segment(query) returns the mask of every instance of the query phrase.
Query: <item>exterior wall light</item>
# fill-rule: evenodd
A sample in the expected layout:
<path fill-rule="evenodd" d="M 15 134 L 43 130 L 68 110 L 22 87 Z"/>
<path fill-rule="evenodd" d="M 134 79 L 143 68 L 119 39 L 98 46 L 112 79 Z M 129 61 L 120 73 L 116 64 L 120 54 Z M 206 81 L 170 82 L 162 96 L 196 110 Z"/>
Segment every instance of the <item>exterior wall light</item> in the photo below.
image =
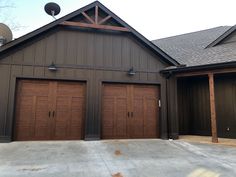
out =
<path fill-rule="evenodd" d="M 136 73 L 133 68 L 133 67 L 129 69 L 128 74 L 130 76 L 134 76 Z"/>
<path fill-rule="evenodd" d="M 48 70 L 51 71 L 57 71 L 57 68 L 53 62 L 52 61 L 51 65 L 48 66 Z"/>

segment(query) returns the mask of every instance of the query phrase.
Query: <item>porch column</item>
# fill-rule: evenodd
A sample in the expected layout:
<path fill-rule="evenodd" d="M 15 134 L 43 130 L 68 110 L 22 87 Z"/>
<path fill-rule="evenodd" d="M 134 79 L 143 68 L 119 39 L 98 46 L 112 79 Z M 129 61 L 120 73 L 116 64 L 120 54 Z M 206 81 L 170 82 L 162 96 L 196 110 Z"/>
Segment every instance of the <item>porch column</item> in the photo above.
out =
<path fill-rule="evenodd" d="M 212 142 L 214 143 L 218 143 L 217 129 L 216 116 L 215 103 L 215 99 L 214 82 L 214 75 L 213 73 L 209 73 L 208 75 L 209 85 L 210 100 L 210 104 L 211 120 L 211 126 L 212 138 Z"/>

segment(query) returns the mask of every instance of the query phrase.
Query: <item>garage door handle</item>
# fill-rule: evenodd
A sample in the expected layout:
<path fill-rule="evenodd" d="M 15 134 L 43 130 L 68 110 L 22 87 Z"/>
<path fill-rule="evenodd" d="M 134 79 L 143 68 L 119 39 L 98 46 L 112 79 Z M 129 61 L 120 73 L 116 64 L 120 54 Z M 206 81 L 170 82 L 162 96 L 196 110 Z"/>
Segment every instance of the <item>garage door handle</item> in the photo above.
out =
<path fill-rule="evenodd" d="M 127 113 L 128 117 L 130 116 L 129 112 Z"/>
<path fill-rule="evenodd" d="M 50 110 L 48 115 L 50 118 L 51 114 L 51 113 Z"/>
<path fill-rule="evenodd" d="M 133 117 L 133 112 L 131 112 L 131 117 Z"/>
<path fill-rule="evenodd" d="M 53 111 L 53 118 L 55 115 L 55 111 Z"/>

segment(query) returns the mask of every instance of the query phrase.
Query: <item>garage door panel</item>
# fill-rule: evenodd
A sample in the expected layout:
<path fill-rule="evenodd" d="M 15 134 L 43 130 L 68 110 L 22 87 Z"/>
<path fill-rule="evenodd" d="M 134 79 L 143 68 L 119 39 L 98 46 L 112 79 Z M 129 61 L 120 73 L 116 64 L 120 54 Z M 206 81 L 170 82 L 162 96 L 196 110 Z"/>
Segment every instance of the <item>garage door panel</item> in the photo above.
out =
<path fill-rule="evenodd" d="M 47 126 L 36 126 L 35 128 L 34 135 L 33 139 L 36 140 L 46 140 L 50 139 L 50 131 Z"/>
<path fill-rule="evenodd" d="M 126 137 L 127 135 L 127 119 L 125 119 L 127 114 L 127 99 L 125 98 L 120 98 L 116 99 L 116 112 L 114 113 L 115 115 L 115 121 L 112 123 L 116 124 L 112 126 L 115 127 L 115 134 L 119 137 Z"/>
<path fill-rule="evenodd" d="M 24 140 L 25 139 L 30 140 L 31 138 L 31 130 L 30 132 L 31 127 L 29 126 L 16 126 L 16 128 L 15 128 L 18 133 L 16 136 L 17 139 L 20 140 Z"/>
<path fill-rule="evenodd" d="M 56 139 L 60 140 L 73 139 L 81 139 L 82 135 L 85 104 L 85 84 L 78 83 L 49 81 L 41 81 L 23 80 L 18 83 L 16 113 L 15 136 L 15 140 L 51 140 Z"/>
<path fill-rule="evenodd" d="M 130 125 L 132 132 L 132 137 L 136 138 L 140 138 L 143 137 L 144 115 L 144 107 L 143 107 L 144 105 L 142 97 L 135 95 L 134 97 L 133 104 L 133 114 L 131 118 L 130 119 L 131 122 Z M 136 96 L 138 97 L 137 99 Z"/>
<path fill-rule="evenodd" d="M 24 86 L 21 89 L 21 94 L 27 96 L 27 95 L 30 96 L 47 96 L 49 93 L 49 82 L 47 81 L 21 81 Z M 35 89 L 36 87 L 37 84 L 37 89 Z"/>
<path fill-rule="evenodd" d="M 157 124 L 158 116 L 157 111 L 158 107 L 156 103 L 158 98 L 158 88 L 155 86 L 144 85 L 118 84 L 103 84 L 103 97 L 102 120 L 102 130 L 103 138 L 154 138 L 158 137 L 157 130 Z"/>
<path fill-rule="evenodd" d="M 82 128 L 84 116 L 85 110 L 84 112 L 85 106 L 85 85 L 83 84 L 68 83 L 64 82 L 66 83 L 58 83 L 56 87 L 57 87 L 56 98 L 56 104 L 55 127 L 55 138 L 58 139 L 81 139 L 83 130 Z"/>
<path fill-rule="evenodd" d="M 148 108 L 146 112 L 146 116 L 147 118 L 145 120 L 145 127 L 144 132 L 146 136 L 147 134 L 147 136 L 155 138 L 156 137 L 158 133 L 156 127 L 158 127 L 158 119 L 155 119 L 153 118 L 158 116 L 158 111 L 157 107 L 158 107 L 157 103 L 157 99 L 155 98 L 146 98 L 146 100 L 147 108 Z"/>

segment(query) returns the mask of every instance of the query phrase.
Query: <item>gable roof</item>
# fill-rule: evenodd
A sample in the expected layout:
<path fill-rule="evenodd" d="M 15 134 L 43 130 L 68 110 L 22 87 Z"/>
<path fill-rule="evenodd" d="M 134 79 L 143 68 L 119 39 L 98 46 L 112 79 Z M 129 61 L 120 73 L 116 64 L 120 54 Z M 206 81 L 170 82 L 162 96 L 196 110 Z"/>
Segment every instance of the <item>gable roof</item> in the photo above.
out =
<path fill-rule="evenodd" d="M 142 42 L 153 51 L 157 54 L 161 56 L 166 63 L 173 65 L 178 65 L 179 63 L 154 44 L 143 36 L 121 19 L 102 4 L 98 1 L 96 1 L 92 3 L 69 14 L 46 25 L 21 37 L 10 42 L 0 47 L 0 53 L 9 50 L 15 46 L 16 46 L 48 30 L 49 30 L 54 27 L 61 24 L 61 23 L 66 21 L 82 13 L 83 12 L 88 10 L 97 6 L 112 17 L 114 19 L 123 26 L 129 29 L 130 33 L 136 37 L 136 38 Z"/>
<path fill-rule="evenodd" d="M 214 47 L 210 47 L 206 48 L 210 43 L 226 32 L 232 27 L 228 26 L 221 26 L 219 27 L 213 28 L 186 34 L 170 37 L 162 39 L 155 40 L 153 41 L 156 45 L 167 53 L 173 58 L 183 65 L 190 66 L 196 66 L 214 64 L 218 63 L 222 63 L 236 61 L 236 43 L 230 43 L 218 45 Z"/>
<path fill-rule="evenodd" d="M 236 25 L 234 26 L 233 26 L 226 31 L 216 39 L 207 46 L 206 47 L 206 48 L 213 47 L 217 45 L 222 42 L 222 41 L 228 37 L 234 32 L 236 31 Z"/>

